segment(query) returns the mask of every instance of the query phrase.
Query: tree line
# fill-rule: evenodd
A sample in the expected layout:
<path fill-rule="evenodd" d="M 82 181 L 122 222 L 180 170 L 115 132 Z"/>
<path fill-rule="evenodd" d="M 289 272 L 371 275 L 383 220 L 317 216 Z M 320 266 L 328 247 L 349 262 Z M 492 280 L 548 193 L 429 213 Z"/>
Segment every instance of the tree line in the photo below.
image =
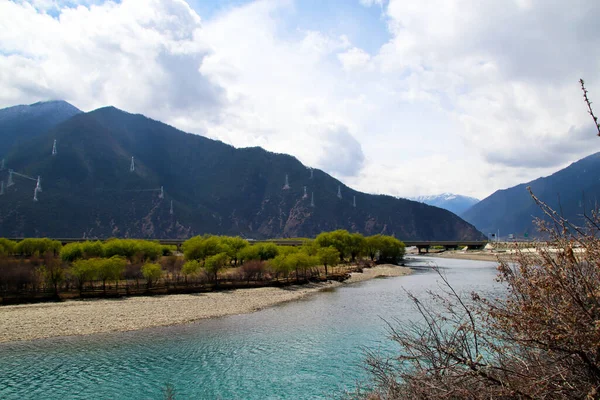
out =
<path fill-rule="evenodd" d="M 199 288 L 210 289 L 223 284 L 234 285 L 241 282 L 247 285 L 283 282 L 305 282 L 310 280 L 341 279 L 349 271 L 349 267 L 332 275 L 332 269 L 340 264 L 373 263 L 399 263 L 404 255 L 404 243 L 392 237 L 383 235 L 366 236 L 341 230 L 322 233 L 312 240 L 308 239 L 300 246 L 287 246 L 266 242 L 254 243 L 238 237 L 207 235 L 193 237 L 182 244 L 180 253 L 176 246 L 166 246 L 154 241 L 130 239 L 116 239 L 70 243 L 62 246 L 60 242 L 44 238 L 40 239 L 32 238 L 16 242 L 0 238 L 0 294 L 6 298 L 13 294 L 51 293 L 55 297 L 67 293 L 82 295 L 133 294 L 161 289 L 176 290 Z"/>

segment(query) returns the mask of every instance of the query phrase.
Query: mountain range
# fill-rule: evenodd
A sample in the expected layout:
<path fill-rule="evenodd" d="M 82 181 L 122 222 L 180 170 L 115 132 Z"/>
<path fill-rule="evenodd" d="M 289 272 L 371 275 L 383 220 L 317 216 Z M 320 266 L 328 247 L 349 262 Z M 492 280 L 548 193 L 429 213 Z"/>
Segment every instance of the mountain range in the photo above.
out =
<path fill-rule="evenodd" d="M 203 233 L 238 235 L 250 238 L 313 237 L 323 231 L 341 229 L 368 234 L 384 233 L 406 240 L 475 240 L 484 237 L 476 228 L 448 211 L 413 201 L 381 195 L 370 195 L 353 190 L 321 170 L 308 168 L 292 156 L 272 153 L 256 147 L 238 149 L 218 141 L 180 131 L 164 123 L 109 107 L 85 113 L 65 102 L 60 101 L 0 109 L 0 141 L 6 145 L 1 155 L 5 160 L 5 168 L 0 174 L 5 191 L 0 197 L 0 236 L 27 237 L 35 236 L 105 238 L 109 237 L 184 238 Z M 39 175 L 42 192 L 35 190 Z M 11 169 L 13 185 L 7 186 Z M 52 153 L 56 140 L 56 154 Z"/>
<path fill-rule="evenodd" d="M 420 196 L 412 198 L 410 199 L 412 200 L 445 209 L 459 215 L 464 212 L 475 204 L 479 202 L 479 199 L 471 197 L 449 193 L 443 193 L 438 195 Z"/>
<path fill-rule="evenodd" d="M 544 177 L 503 190 L 499 190 L 475 205 L 461 215 L 466 220 L 470 222 L 483 232 L 487 234 L 500 232 L 500 237 L 505 237 L 509 234 L 513 234 L 517 238 L 538 236 L 537 228 L 532 221 L 543 216 L 540 210 L 531 197 L 527 190 L 528 186 L 536 196 L 573 223 L 580 225 L 585 224 L 584 213 L 588 215 L 597 208 L 600 197 L 600 153 L 596 153 L 578 161 L 559 171 L 547 177 Z"/>

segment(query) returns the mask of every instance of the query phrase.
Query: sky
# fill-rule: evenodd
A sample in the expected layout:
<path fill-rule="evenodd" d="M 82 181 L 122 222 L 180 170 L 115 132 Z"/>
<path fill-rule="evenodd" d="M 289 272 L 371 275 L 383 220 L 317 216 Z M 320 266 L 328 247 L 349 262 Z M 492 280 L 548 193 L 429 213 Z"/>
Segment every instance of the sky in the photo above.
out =
<path fill-rule="evenodd" d="M 0 107 L 62 98 L 86 112 L 109 105 L 168 123 L 184 131 L 199 134 L 240 147 L 259 146 L 274 152 L 291 154 L 308 166 L 322 169 L 359 191 L 409 197 L 449 192 L 483 198 L 498 190 L 548 175 L 587 155 L 600 151 L 600 142 L 583 100 L 578 80 L 584 78 L 592 100 L 600 101 L 600 2 L 596 0 L 209 0 L 14 0 L 0 0 Z"/>

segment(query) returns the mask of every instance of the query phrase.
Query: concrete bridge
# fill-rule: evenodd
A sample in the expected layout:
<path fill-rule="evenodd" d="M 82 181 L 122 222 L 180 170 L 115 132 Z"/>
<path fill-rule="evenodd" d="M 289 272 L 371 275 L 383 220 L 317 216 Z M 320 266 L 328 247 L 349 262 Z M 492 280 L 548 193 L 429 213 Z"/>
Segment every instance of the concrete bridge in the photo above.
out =
<path fill-rule="evenodd" d="M 401 241 L 408 247 L 416 246 L 419 252 L 428 252 L 431 247 L 442 247 L 446 250 L 453 250 L 464 247 L 468 247 L 468 249 L 482 249 L 489 241 L 409 241 Z M 289 239 L 274 239 L 272 240 L 248 240 L 252 243 L 273 243 L 282 246 L 301 246 L 305 240 Z M 156 241 L 164 245 L 176 245 L 179 249 L 181 246 L 187 239 L 146 239 Z M 79 242 L 83 242 L 89 240 L 103 240 L 101 239 L 64 238 L 56 238 L 55 240 L 60 241 L 63 245 L 68 243 Z M 9 240 L 19 241 L 24 238 L 12 238 Z"/>

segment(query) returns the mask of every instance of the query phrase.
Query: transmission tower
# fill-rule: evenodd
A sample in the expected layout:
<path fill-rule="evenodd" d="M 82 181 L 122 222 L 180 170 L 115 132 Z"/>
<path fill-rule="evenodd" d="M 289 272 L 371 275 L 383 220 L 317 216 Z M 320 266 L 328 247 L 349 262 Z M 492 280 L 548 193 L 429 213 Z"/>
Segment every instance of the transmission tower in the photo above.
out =
<path fill-rule="evenodd" d="M 163 199 L 164 197 L 164 189 L 162 185 L 160 188 L 159 199 Z"/>
<path fill-rule="evenodd" d="M 285 183 L 283 187 L 283 190 L 289 190 L 290 188 L 288 177 L 288 176 L 286 173 L 285 179 Z"/>
<path fill-rule="evenodd" d="M 311 192 L 311 207 L 315 208 L 313 207 L 315 207 L 314 198 L 314 192 Z"/>
<path fill-rule="evenodd" d="M 52 155 L 55 156 L 57 153 L 57 143 L 56 139 L 54 139 L 52 151 Z"/>
<path fill-rule="evenodd" d="M 133 156 L 131 157 L 130 172 L 134 172 L 135 170 L 135 165 L 134 158 Z"/>
<path fill-rule="evenodd" d="M 170 206 L 170 215 L 173 215 L 174 214 L 173 207 L 173 202 L 171 199 Z"/>
<path fill-rule="evenodd" d="M 313 179 L 313 168 L 309 168 L 310 172 L 310 179 Z"/>
<path fill-rule="evenodd" d="M 13 170 L 11 169 L 9 169 L 9 175 L 7 183 L 7 187 L 14 185 L 13 176 Z"/>
<path fill-rule="evenodd" d="M 342 199 L 341 188 L 339 185 L 338 188 L 337 197 L 340 199 Z"/>
<path fill-rule="evenodd" d="M 356 198 L 357 197 L 353 196 L 353 207 L 356 208 Z"/>
<path fill-rule="evenodd" d="M 37 185 L 36 188 L 34 190 L 34 194 L 33 201 L 37 202 L 38 200 L 37 196 L 38 190 L 39 192 Z"/>
<path fill-rule="evenodd" d="M 38 192 L 42 192 L 41 183 L 41 179 L 39 175 L 37 178 L 37 180 L 35 190 Z"/>
<path fill-rule="evenodd" d="M 304 190 L 303 199 L 306 199 L 308 197 L 307 192 L 307 188 L 305 185 L 303 188 Z"/>

